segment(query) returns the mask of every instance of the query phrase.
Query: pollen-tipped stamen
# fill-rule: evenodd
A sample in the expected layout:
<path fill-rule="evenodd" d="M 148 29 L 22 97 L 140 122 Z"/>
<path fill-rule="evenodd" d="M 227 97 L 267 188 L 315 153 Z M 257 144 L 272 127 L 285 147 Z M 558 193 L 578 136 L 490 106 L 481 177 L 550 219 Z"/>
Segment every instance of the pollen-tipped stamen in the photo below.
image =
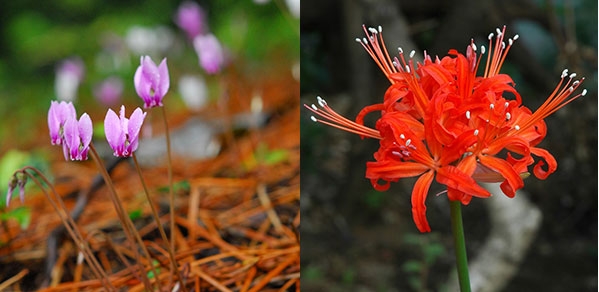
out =
<path fill-rule="evenodd" d="M 321 120 L 315 116 L 311 116 L 312 121 L 321 123 L 332 127 L 359 135 L 363 137 L 368 137 L 377 139 L 381 138 L 379 131 L 369 128 L 365 126 L 352 121 L 336 113 L 333 109 L 329 107 L 325 100 L 318 96 L 318 103 L 321 108 L 316 107 L 313 103 L 311 106 L 304 104 L 304 107 L 311 111 L 316 115 L 322 118 Z"/>

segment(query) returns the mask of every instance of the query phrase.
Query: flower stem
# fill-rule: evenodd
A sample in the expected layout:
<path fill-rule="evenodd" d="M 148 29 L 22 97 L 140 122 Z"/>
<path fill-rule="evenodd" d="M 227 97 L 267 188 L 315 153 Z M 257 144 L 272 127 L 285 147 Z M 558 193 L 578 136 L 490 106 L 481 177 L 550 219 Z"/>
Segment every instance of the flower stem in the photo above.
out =
<path fill-rule="evenodd" d="M 461 210 L 461 201 L 454 201 L 450 200 L 450 209 L 451 223 L 454 240 L 456 261 L 458 276 L 459 283 L 461 292 L 470 292 L 471 290 L 469 277 L 467 256 Z"/>
<path fill-rule="evenodd" d="M 174 254 L 176 253 L 175 244 L 175 227 L 176 229 L 175 220 L 175 199 L 173 187 L 173 175 L 171 153 L 171 146 L 169 129 L 166 114 L 165 105 L 161 107 L 164 124 L 166 141 L 167 163 L 167 167 L 169 187 L 169 193 L 170 233 L 170 253 Z M 180 277 L 181 285 L 183 291 L 187 291 L 184 283 L 184 279 Z M 177 263 L 173 262 L 173 268 L 176 268 L 176 264 Z"/>
<path fill-rule="evenodd" d="M 171 247 L 170 243 L 163 228 L 157 211 L 149 196 L 149 192 L 142 174 L 141 169 L 137 160 L 135 153 L 133 153 L 132 157 L 141 181 L 144 191 L 147 200 L 151 208 L 152 214 L 156 222 L 158 229 L 163 240 L 167 245 L 167 250 L 169 254 L 169 258 L 171 262 L 171 268 L 174 273 L 179 273 L 179 277 L 182 282 L 183 278 L 178 268 L 178 266 L 175 258 L 174 251 Z"/>
<path fill-rule="evenodd" d="M 110 197 L 116 210 L 119 219 L 123 225 L 123 230 L 127 238 L 132 245 L 132 249 L 140 267 L 140 272 L 145 288 L 151 290 L 152 286 L 144 270 L 145 270 L 140 260 L 141 257 L 138 251 L 134 247 L 136 240 L 145 256 L 148 263 L 154 275 L 158 275 L 156 271 L 151 257 L 140 235 L 135 228 L 135 227 L 129 216 L 127 215 L 120 199 L 116 193 L 115 187 L 107 171 L 101 158 L 98 154 L 93 143 L 90 143 L 90 154 L 104 180 L 109 192 Z M 157 280 L 155 285 L 158 285 Z"/>

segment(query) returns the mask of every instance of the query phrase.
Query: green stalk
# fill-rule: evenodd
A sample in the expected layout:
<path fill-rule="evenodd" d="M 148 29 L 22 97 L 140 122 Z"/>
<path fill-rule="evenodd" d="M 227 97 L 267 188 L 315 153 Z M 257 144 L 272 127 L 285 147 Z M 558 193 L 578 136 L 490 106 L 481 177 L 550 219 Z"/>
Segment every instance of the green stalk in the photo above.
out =
<path fill-rule="evenodd" d="M 450 200 L 450 213 L 452 230 L 454 238 L 455 252 L 458 277 L 461 292 L 470 292 L 471 290 L 469 277 L 467 256 L 461 210 L 461 201 L 454 201 Z"/>

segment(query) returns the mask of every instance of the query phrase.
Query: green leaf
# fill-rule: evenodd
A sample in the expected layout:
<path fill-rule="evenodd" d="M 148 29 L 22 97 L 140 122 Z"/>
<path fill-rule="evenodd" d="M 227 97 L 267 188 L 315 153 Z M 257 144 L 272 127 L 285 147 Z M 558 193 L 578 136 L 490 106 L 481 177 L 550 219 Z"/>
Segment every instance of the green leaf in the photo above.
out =
<path fill-rule="evenodd" d="M 386 197 L 384 192 L 380 192 L 375 190 L 371 190 L 366 194 L 365 199 L 367 205 L 372 208 L 379 208 L 384 204 L 385 200 Z"/>
<path fill-rule="evenodd" d="M 29 207 L 25 207 L 21 206 L 11 210 L 5 213 L 0 214 L 0 217 L 2 221 L 6 221 L 10 219 L 18 220 L 17 221 L 22 230 L 27 229 L 30 224 L 31 216 L 31 210 Z"/>
<path fill-rule="evenodd" d="M 255 158 L 260 162 L 267 165 L 273 165 L 288 159 L 288 151 L 283 149 L 277 149 L 269 150 L 267 145 L 263 143 L 258 145 L 255 154 Z"/>
<path fill-rule="evenodd" d="M 445 249 L 444 246 L 438 243 L 432 243 L 423 247 L 423 249 L 425 260 L 428 264 L 432 264 L 437 258 L 445 253 Z"/>
<path fill-rule="evenodd" d="M 190 190 L 190 185 L 188 181 L 186 180 L 182 180 L 184 181 L 176 182 L 173 185 L 173 192 L 184 191 L 186 192 Z M 167 185 L 165 186 L 160 187 L 157 189 L 161 192 L 169 192 L 169 186 Z"/>
<path fill-rule="evenodd" d="M 141 218 L 142 214 L 142 210 L 141 209 L 137 209 L 129 212 L 129 216 L 131 220 L 135 220 Z"/>
<path fill-rule="evenodd" d="M 105 139 L 105 135 L 104 124 L 103 122 L 96 122 L 93 127 L 93 135 L 95 139 Z"/>
<path fill-rule="evenodd" d="M 303 268 L 302 271 L 302 279 L 310 281 L 313 281 L 321 279 L 324 277 L 322 269 L 319 267 L 313 266 L 309 266 L 305 268 L 305 272 Z"/>
<path fill-rule="evenodd" d="M 402 266 L 402 270 L 409 273 L 418 273 L 421 271 L 422 267 L 422 263 L 420 261 L 412 260 L 408 260 L 410 261 L 406 261 Z"/>

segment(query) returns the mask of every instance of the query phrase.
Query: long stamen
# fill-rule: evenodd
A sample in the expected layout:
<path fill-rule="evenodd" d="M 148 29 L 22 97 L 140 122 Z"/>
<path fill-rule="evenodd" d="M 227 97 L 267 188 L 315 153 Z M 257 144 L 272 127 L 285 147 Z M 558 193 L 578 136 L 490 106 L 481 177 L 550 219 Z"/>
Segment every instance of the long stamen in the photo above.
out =
<path fill-rule="evenodd" d="M 554 90 L 544 103 L 523 123 L 518 127 L 521 129 L 525 129 L 533 125 L 547 117 L 579 97 L 586 95 L 587 91 L 586 89 L 579 93 L 572 96 L 572 94 L 583 82 L 585 78 L 584 77 L 579 80 L 572 81 L 576 74 L 574 73 L 568 75 L 568 71 L 566 68 L 562 73 L 560 81 Z M 564 83 L 566 77 L 569 80 Z"/>
<path fill-rule="evenodd" d="M 305 104 L 303 106 L 318 116 L 322 118 L 322 119 L 312 116 L 311 119 L 312 121 L 321 123 L 329 126 L 365 137 L 368 137 L 377 139 L 381 139 L 380 132 L 374 129 L 369 128 L 365 126 L 352 121 L 336 113 L 333 109 L 329 107 L 326 101 L 320 97 L 317 97 L 320 108 L 313 104 L 309 106 Z"/>
<path fill-rule="evenodd" d="M 372 28 L 367 29 L 365 25 L 362 26 L 367 37 L 363 39 L 356 38 L 356 42 L 359 42 L 383 72 L 388 79 L 392 83 L 396 82 L 390 78 L 390 74 L 398 72 L 393 63 L 393 62 L 389 56 L 382 36 L 382 29 L 379 25 L 379 30 Z M 381 43 L 379 45 L 379 37 Z"/>

